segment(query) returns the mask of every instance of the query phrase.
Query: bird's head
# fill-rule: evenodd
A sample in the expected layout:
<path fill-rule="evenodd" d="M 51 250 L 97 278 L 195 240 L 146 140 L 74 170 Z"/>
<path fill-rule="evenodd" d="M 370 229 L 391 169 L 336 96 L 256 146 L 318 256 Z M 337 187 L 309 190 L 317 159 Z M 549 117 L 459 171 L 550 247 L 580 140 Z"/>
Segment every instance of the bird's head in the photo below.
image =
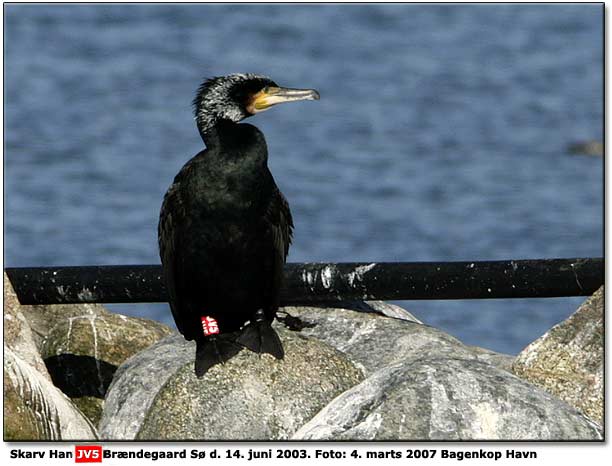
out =
<path fill-rule="evenodd" d="M 280 87 L 268 77 L 254 74 L 232 74 L 225 76 L 208 79 L 202 83 L 193 102 L 197 124 L 200 131 L 203 134 L 221 120 L 228 120 L 236 122 L 260 112 L 280 103 L 304 100 L 319 100 L 319 93 L 314 89 L 293 89 Z"/>

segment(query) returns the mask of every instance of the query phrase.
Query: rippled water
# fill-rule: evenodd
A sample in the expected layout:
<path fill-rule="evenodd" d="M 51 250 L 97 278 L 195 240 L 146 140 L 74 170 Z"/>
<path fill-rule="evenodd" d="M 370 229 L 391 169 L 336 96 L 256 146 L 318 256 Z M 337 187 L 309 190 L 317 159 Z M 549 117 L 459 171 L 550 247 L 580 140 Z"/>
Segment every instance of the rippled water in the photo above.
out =
<path fill-rule="evenodd" d="M 250 120 L 266 133 L 272 173 L 292 206 L 297 230 L 289 261 L 433 261 L 595 256 L 603 255 L 603 178 L 601 158 L 568 155 L 567 147 L 572 141 L 602 138 L 602 5 L 384 5 L 5 5 L 5 262 L 7 266 L 157 263 L 156 224 L 163 193 L 183 163 L 202 148 L 189 105 L 202 77 L 243 71 L 267 74 L 281 85 L 318 88 L 322 100 L 282 106 Z M 582 298 L 566 299 L 408 302 L 402 303 L 427 323 L 441 327 L 469 343 L 514 353 L 573 311 Z M 166 305 L 114 306 L 124 312 L 172 322 Z"/>

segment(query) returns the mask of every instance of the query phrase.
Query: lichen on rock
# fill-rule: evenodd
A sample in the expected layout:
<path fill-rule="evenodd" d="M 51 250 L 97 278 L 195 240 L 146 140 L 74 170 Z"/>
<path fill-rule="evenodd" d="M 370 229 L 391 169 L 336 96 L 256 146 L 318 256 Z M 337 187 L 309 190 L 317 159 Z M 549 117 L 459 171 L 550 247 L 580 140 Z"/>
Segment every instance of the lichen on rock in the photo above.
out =
<path fill-rule="evenodd" d="M 604 348 L 604 290 L 603 285 L 571 316 L 551 329 L 524 349 L 517 357 L 512 368 L 514 373 L 560 398 L 583 412 L 601 425 L 603 425 L 604 403 L 604 372 L 603 368 Z"/>

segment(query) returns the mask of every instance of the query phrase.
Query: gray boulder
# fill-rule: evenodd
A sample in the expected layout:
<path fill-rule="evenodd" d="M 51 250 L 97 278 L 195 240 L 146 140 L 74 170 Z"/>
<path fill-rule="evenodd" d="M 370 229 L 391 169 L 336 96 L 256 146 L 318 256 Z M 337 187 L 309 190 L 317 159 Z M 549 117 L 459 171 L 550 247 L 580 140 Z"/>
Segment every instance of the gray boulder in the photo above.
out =
<path fill-rule="evenodd" d="M 59 389 L 54 386 L 46 367 L 37 349 L 34 334 L 27 321 L 8 278 L 5 273 L 4 278 L 4 376 L 4 441 L 25 440 L 35 440 L 40 441 L 97 439 L 96 430 L 89 421 Z"/>
<path fill-rule="evenodd" d="M 35 343 L 40 351 L 42 350 L 45 340 L 52 330 L 59 322 L 72 318 L 87 317 L 109 312 L 101 304 L 85 303 L 81 304 L 32 305 L 22 305 L 21 309 L 33 333 Z"/>
<path fill-rule="evenodd" d="M 286 307 L 282 310 L 302 320 L 307 326 L 300 332 L 304 335 L 319 339 L 336 348 L 348 356 L 353 363 L 362 368 L 368 376 L 382 367 L 411 359 L 433 357 L 437 358 L 450 357 L 458 357 L 481 360 L 506 368 L 510 366 L 511 357 L 480 348 L 467 346 L 454 337 L 442 331 L 424 324 L 400 307 L 380 302 L 371 302 L 359 304 L 346 304 L 346 308 L 314 307 Z M 389 314 L 396 318 L 385 317 Z"/>
<path fill-rule="evenodd" d="M 286 439 L 335 397 L 364 379 L 362 373 L 338 351 L 319 341 L 279 328 L 285 351 L 285 358 L 279 361 L 268 355 L 260 355 L 244 350 L 226 364 L 215 366 L 201 379 L 195 378 L 193 366 L 195 346 L 192 342 L 186 342 L 179 336 L 167 338 L 129 360 L 119 369 L 107 395 L 105 412 L 100 424 L 101 436 L 105 439 L 219 440 Z"/>
<path fill-rule="evenodd" d="M 35 334 L 24 312 L 24 307 L 19 302 L 15 292 L 5 272 L 4 274 L 4 288 L 3 292 L 4 296 L 4 344 L 11 348 L 20 358 L 25 363 L 29 364 L 35 370 L 50 381 L 51 380 L 44 362 L 40 356 Z"/>
<path fill-rule="evenodd" d="M 179 334 L 175 333 L 160 340 L 152 346 L 128 359 L 119 367 L 107 392 L 102 416 L 98 426 L 101 438 L 115 440 L 130 440 L 135 438 L 147 412 L 151 405 L 157 393 L 173 374 L 179 370 L 182 365 L 193 363 L 195 348 L 193 342 L 189 343 Z"/>
<path fill-rule="evenodd" d="M 54 440 L 74 440 L 97 439 L 96 429 L 80 411 L 60 390 L 55 387 L 44 373 L 38 371 L 24 360 L 9 347 L 4 345 L 4 441 L 25 440 L 45 441 Z"/>
<path fill-rule="evenodd" d="M 178 335 L 168 337 L 128 360 L 119 368 L 108 392 L 100 430 L 102 438 L 112 440 L 130 439 L 201 440 L 235 439 L 358 440 L 600 440 L 602 432 L 595 423 L 562 401 L 507 372 L 513 361 L 512 357 L 476 347 L 467 346 L 448 334 L 423 324 L 406 311 L 396 306 L 372 302 L 368 303 L 344 303 L 344 309 L 321 307 L 288 307 L 281 310 L 281 318 L 294 332 L 275 322 L 285 347 L 287 359 L 279 361 L 244 350 L 227 364 L 213 367 L 201 380 L 193 375 L 194 344 L 186 342 Z"/>
<path fill-rule="evenodd" d="M 437 359 L 420 359 L 392 364 L 378 371 L 358 385 L 339 396 L 293 435 L 293 440 L 570 440 L 602 439 L 602 434 L 597 425 L 566 404 L 505 371 L 476 360 L 442 357 Z"/>
<path fill-rule="evenodd" d="M 604 347 L 604 290 L 603 286 L 591 297 L 571 316 L 525 348 L 517 357 L 513 367 L 514 373 L 551 393 L 575 407 L 602 425 L 604 418 L 604 373 L 603 369 Z"/>
<path fill-rule="evenodd" d="M 402 307 L 383 301 L 341 301 L 327 308 L 346 309 L 371 314 L 376 314 L 402 320 L 405 320 L 418 323 L 423 323 L 411 313 Z M 287 307 L 283 309 L 292 309 L 292 307 Z"/>
<path fill-rule="evenodd" d="M 477 347 L 467 346 L 448 334 L 410 319 L 399 320 L 347 309 L 333 309 L 320 307 L 296 308 L 284 309 L 309 324 L 301 332 L 322 340 L 342 351 L 367 374 L 366 380 L 339 396 L 292 436 L 296 440 L 520 440 L 600 439 L 602 433 L 595 424 L 568 405 L 509 373 L 514 358 Z"/>
<path fill-rule="evenodd" d="M 38 315 L 55 316 L 47 321 L 55 324 L 45 329 L 45 337 L 40 345 L 40 351 L 55 385 L 71 398 L 76 405 L 96 424 L 100 420 L 104 396 L 118 366 L 132 355 L 144 349 L 172 332 L 170 328 L 160 323 L 109 312 L 102 306 L 63 306 L 46 306 Z"/>

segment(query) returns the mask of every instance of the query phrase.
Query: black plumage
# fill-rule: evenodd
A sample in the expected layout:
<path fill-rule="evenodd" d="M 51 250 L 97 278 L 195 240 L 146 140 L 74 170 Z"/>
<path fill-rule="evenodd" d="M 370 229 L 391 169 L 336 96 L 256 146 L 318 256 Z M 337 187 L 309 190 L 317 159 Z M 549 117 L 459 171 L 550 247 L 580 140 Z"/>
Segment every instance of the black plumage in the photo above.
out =
<path fill-rule="evenodd" d="M 263 76 L 238 74 L 208 80 L 200 88 L 194 103 L 197 123 L 206 147 L 183 166 L 165 195 L 161 210 L 158 230 L 160 253 L 171 308 L 176 325 L 185 338 L 197 341 L 196 372 L 200 377 L 214 364 L 228 360 L 244 346 L 256 352 L 267 352 L 278 358 L 283 358 L 282 344 L 271 326 L 277 310 L 284 266 L 292 236 L 293 222 L 288 203 L 278 188 L 267 166 L 268 153 L 264 135 L 255 126 L 238 122 L 277 103 L 295 100 L 318 99 L 316 91 L 279 88 L 273 81 Z M 218 325 L 219 333 L 205 334 L 200 320 L 204 317 L 213 317 Z"/>

